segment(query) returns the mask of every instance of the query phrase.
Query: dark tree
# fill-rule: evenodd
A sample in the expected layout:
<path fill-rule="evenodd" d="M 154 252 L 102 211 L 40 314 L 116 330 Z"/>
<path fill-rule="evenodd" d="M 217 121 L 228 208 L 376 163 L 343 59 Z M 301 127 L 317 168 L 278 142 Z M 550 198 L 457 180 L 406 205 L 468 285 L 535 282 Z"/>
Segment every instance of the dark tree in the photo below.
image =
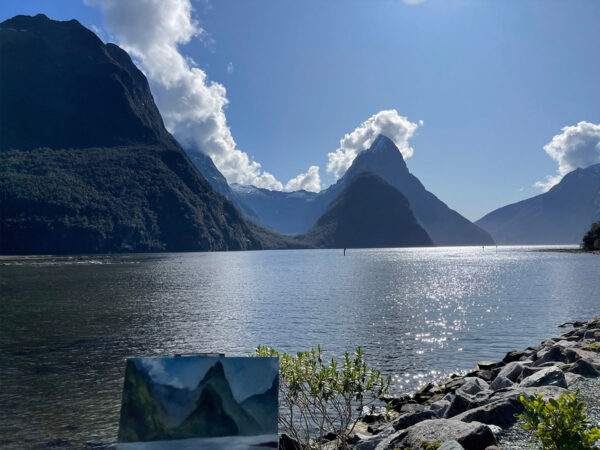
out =
<path fill-rule="evenodd" d="M 582 240 L 582 244 L 581 245 L 582 249 L 590 251 L 595 250 L 600 250 L 600 221 L 599 221 L 592 224 L 588 232 L 584 236 Z"/>

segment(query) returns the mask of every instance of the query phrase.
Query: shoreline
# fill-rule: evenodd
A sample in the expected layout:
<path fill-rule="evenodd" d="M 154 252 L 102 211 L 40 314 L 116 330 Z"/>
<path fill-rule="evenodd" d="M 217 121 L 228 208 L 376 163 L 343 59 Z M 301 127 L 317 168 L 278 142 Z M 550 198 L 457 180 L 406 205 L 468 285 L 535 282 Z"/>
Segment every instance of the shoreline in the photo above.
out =
<path fill-rule="evenodd" d="M 518 398 L 522 395 L 526 396 L 543 394 L 545 399 L 558 397 L 565 392 L 581 388 L 581 399 L 588 402 L 588 415 L 596 427 L 600 422 L 600 388 L 598 384 L 600 373 L 600 317 L 595 317 L 587 322 L 574 322 L 571 330 L 545 340 L 540 345 L 509 351 L 501 361 L 479 361 L 473 370 L 465 375 L 453 374 L 446 382 L 439 384 L 428 383 L 411 395 L 383 399 L 391 405 L 390 413 L 363 415 L 350 436 L 350 448 L 357 450 L 391 450 L 397 448 L 420 449 L 422 441 L 441 444 L 439 450 L 480 450 L 529 448 L 530 437 L 533 433 L 521 429 L 514 414 L 523 412 L 523 407 Z M 337 448 L 335 442 L 328 442 L 323 448 L 331 450 Z"/>
<path fill-rule="evenodd" d="M 534 249 L 530 251 L 535 252 L 547 252 L 554 253 L 552 252 L 561 253 L 568 253 L 589 254 L 593 254 L 600 255 L 600 250 L 585 250 L 581 249 L 561 248 L 549 248 L 545 249 Z"/>

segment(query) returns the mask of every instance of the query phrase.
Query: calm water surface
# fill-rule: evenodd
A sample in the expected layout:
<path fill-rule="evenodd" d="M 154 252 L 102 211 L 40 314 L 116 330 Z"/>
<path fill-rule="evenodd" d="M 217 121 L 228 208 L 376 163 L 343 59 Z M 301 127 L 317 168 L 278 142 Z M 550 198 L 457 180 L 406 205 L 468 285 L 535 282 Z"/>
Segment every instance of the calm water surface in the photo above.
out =
<path fill-rule="evenodd" d="M 464 248 L 349 250 L 344 258 L 341 250 L 314 250 L 102 256 L 104 257 L 0 259 L 0 371 L 0 447 L 78 447 L 113 443 L 116 438 L 125 357 L 132 356 L 168 355 L 192 352 L 224 352 L 229 355 L 247 355 L 258 345 L 268 345 L 289 353 L 321 344 L 331 357 L 361 346 L 371 364 L 394 378 L 393 390 L 398 393 L 412 390 L 427 381 L 437 380 L 452 373 L 472 369 L 478 360 L 499 360 L 508 350 L 525 348 L 559 332 L 558 323 L 600 315 L 600 259 L 597 255 L 536 252 L 524 247 Z"/>

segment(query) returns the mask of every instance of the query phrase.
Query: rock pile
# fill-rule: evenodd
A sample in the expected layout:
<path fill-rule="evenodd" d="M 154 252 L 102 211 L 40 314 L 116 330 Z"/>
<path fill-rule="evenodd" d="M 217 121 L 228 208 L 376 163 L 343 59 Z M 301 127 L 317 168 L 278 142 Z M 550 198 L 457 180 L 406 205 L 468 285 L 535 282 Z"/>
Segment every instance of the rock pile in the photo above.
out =
<path fill-rule="evenodd" d="M 520 396 L 543 394 L 545 399 L 558 397 L 581 377 L 592 378 L 600 376 L 600 317 L 586 323 L 575 323 L 572 330 L 559 336 L 548 339 L 536 347 L 529 347 L 522 351 L 511 351 L 499 362 L 480 361 L 474 370 L 464 376 L 454 375 L 442 385 L 426 384 L 413 395 L 388 399 L 394 411 L 387 415 L 367 415 L 357 424 L 351 437 L 354 450 L 422 449 L 428 444 L 441 443 L 440 450 L 473 450 L 496 449 L 498 436 L 517 421 L 514 415 L 523 411 L 523 407 L 519 400 Z M 338 444 L 331 442 L 325 447 L 336 448 Z"/>

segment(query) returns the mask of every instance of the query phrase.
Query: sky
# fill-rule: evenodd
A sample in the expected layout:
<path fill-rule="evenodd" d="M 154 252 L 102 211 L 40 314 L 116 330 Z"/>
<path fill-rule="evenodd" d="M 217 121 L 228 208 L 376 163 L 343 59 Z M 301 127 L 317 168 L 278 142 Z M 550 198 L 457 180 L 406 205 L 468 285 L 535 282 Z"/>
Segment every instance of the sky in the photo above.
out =
<path fill-rule="evenodd" d="M 173 358 L 152 357 L 146 358 L 132 358 L 143 367 L 156 383 L 168 385 L 182 389 L 195 389 L 211 367 L 219 361 L 223 364 L 223 369 L 235 399 L 240 402 L 253 395 L 264 393 L 271 387 L 274 379 L 278 375 L 279 365 L 279 358 L 269 357 L 231 357 L 188 356 Z"/>
<path fill-rule="evenodd" d="M 18 14 L 44 13 L 55 20 L 77 19 L 107 42 L 115 42 L 127 50 L 150 80 L 152 92 L 168 128 L 187 150 L 207 152 L 229 181 L 285 190 L 326 188 L 345 172 L 357 152 L 367 148 L 378 133 L 384 133 L 398 144 L 410 170 L 433 194 L 473 221 L 494 209 L 544 192 L 571 170 L 600 162 L 600 1 L 511 0 L 308 0 L 301 2 L 274 0 L 14 0 L 0 2 L 0 21 Z"/>

